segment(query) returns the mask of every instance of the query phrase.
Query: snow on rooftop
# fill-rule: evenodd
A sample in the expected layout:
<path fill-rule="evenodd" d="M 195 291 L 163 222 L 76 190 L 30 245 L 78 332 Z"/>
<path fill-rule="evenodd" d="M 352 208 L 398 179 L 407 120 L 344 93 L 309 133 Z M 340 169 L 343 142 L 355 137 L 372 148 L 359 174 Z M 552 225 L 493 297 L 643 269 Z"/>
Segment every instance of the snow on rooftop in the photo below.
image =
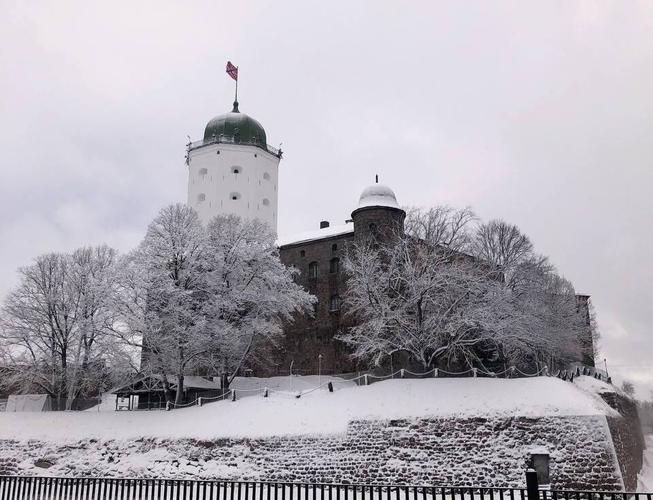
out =
<path fill-rule="evenodd" d="M 92 438 L 103 439 L 136 439 L 141 437 L 206 439 L 236 437 L 263 437 L 289 435 L 309 435 L 343 433 L 350 421 L 363 419 L 378 420 L 405 418 L 486 417 L 595 415 L 617 415 L 598 395 L 584 391 L 572 383 L 550 377 L 539 377 L 530 379 L 488 379 L 482 378 L 389 380 L 362 387 L 348 387 L 344 384 L 335 384 L 335 393 L 322 389 L 297 399 L 292 394 L 272 393 L 267 399 L 260 396 L 243 398 L 235 402 L 225 401 L 171 411 L 0 413 L 0 439 L 37 440 L 65 442 Z"/>
<path fill-rule="evenodd" d="M 395 195 L 392 189 L 385 185 L 376 183 L 378 184 L 373 184 L 364 189 L 359 199 L 358 208 L 377 206 L 383 207 L 400 208 Z"/>
<path fill-rule="evenodd" d="M 344 225 L 336 225 L 310 231 L 307 231 L 286 237 L 279 237 L 276 243 L 279 247 L 287 245 L 302 243 L 321 239 L 329 237 L 338 236 L 349 233 L 353 233 L 354 229 L 353 224 L 346 224 Z"/>

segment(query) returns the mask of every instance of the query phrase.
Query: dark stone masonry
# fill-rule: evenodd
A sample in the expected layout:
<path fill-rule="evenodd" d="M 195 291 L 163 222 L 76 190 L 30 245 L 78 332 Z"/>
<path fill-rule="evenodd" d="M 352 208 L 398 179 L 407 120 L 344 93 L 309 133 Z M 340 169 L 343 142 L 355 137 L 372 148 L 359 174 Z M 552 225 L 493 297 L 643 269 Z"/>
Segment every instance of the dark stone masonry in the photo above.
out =
<path fill-rule="evenodd" d="M 457 418 L 375 421 L 353 421 L 344 434 L 316 436 L 294 436 L 259 439 L 174 440 L 142 439 L 128 442 L 87 440 L 66 445 L 42 442 L 0 441 L 0 474 L 88 476 L 165 477 L 359 483 L 455 485 L 525 486 L 524 473 L 532 451 L 545 449 L 551 454 L 551 486 L 559 488 L 616 490 L 624 488 L 606 419 L 602 416 L 565 417 Z M 44 463 L 53 464 L 48 468 L 38 467 Z"/>

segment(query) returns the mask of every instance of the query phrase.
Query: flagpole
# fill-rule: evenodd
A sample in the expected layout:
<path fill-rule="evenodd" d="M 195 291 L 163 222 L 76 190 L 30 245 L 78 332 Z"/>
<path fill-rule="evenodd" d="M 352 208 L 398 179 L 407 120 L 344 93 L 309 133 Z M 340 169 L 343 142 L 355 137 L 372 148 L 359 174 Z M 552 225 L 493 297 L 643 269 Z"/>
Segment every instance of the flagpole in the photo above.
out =
<path fill-rule="evenodd" d="M 238 73 L 236 73 L 237 75 L 236 79 L 235 92 L 235 101 L 237 104 L 238 100 L 237 96 L 238 84 Z M 238 71 L 238 67 L 236 67 L 237 72 Z"/>

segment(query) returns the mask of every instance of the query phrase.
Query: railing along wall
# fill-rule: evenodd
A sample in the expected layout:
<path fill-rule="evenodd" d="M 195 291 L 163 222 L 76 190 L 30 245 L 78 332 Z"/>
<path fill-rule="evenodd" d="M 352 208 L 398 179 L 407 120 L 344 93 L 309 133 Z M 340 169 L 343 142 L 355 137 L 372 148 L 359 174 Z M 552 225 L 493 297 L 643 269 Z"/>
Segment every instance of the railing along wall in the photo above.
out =
<path fill-rule="evenodd" d="M 652 493 L 601 491 L 560 491 L 544 489 L 529 484 L 530 488 L 515 488 L 464 486 L 382 485 L 238 481 L 128 478 L 83 478 L 0 476 L 0 500 L 156 500 L 365 500 L 652 500 Z"/>

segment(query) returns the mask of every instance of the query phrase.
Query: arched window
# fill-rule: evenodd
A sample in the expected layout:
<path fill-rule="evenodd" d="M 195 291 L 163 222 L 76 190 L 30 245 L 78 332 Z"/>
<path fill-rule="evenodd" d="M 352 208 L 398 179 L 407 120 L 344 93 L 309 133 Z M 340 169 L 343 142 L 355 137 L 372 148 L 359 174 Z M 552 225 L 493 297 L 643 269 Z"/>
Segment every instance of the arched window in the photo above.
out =
<path fill-rule="evenodd" d="M 239 200 L 241 197 L 240 193 L 234 192 L 233 192 L 229 194 L 230 200 Z"/>
<path fill-rule="evenodd" d="M 330 267 L 329 269 L 331 274 L 338 273 L 339 271 L 339 258 L 335 257 L 337 258 L 332 258 L 330 261 Z"/>
<path fill-rule="evenodd" d="M 341 302 L 339 295 L 335 294 L 331 295 L 330 299 L 329 310 L 332 312 L 338 311 L 340 310 Z"/>
<path fill-rule="evenodd" d="M 269 173 L 265 172 L 263 175 L 263 179 L 270 181 L 270 177 Z"/>
<path fill-rule="evenodd" d="M 303 257 L 305 257 L 305 250 L 301 250 L 300 252 L 300 256 Z"/>
<path fill-rule="evenodd" d="M 265 197 L 262 201 L 262 203 L 264 206 L 268 206 L 270 205 L 270 201 L 266 198 Z"/>
<path fill-rule="evenodd" d="M 231 173 L 235 174 L 239 174 L 242 173 L 242 167 L 238 166 L 235 166 L 231 167 Z"/>
<path fill-rule="evenodd" d="M 198 193 L 197 200 L 199 202 L 204 202 L 206 198 L 206 195 L 204 193 L 200 193 L 199 195 Z"/>
<path fill-rule="evenodd" d="M 332 243 L 331 249 L 334 254 L 336 252 L 338 247 L 336 243 L 334 243 L 333 245 Z"/>
<path fill-rule="evenodd" d="M 309 263 L 308 272 L 308 274 L 309 278 L 313 279 L 317 278 L 318 274 L 318 263 L 314 261 L 314 262 Z"/>

